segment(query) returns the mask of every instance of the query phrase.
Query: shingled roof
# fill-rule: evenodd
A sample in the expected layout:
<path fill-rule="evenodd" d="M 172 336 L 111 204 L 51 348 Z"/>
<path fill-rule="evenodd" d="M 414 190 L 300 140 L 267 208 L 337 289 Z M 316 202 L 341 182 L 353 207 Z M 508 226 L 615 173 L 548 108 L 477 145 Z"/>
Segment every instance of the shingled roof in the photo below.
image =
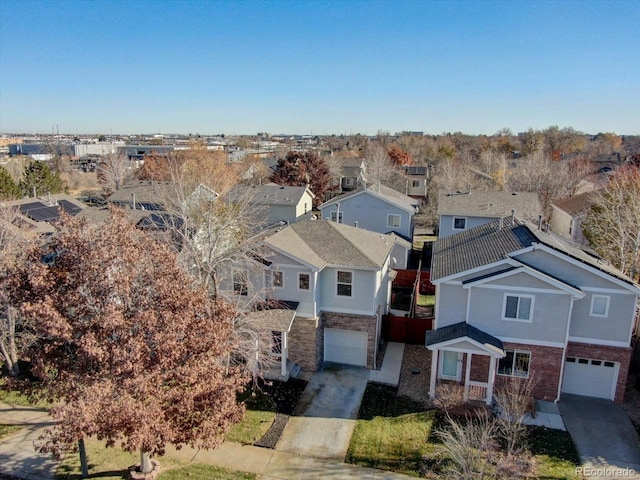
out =
<path fill-rule="evenodd" d="M 362 188 L 348 192 L 338 196 L 323 204 L 319 207 L 322 209 L 330 205 L 340 202 L 357 195 L 368 194 L 379 198 L 400 208 L 414 213 L 419 205 L 419 201 L 382 184 L 376 183 L 366 188 Z"/>
<path fill-rule="evenodd" d="M 504 354 L 504 347 L 502 341 L 495 337 L 465 322 L 460 322 L 455 324 L 450 325 L 430 331 L 426 331 L 426 346 L 434 345 L 458 339 L 467 338 L 475 341 L 480 344 L 493 350 L 497 350 Z"/>
<path fill-rule="evenodd" d="M 461 215 L 479 217 L 503 217 L 510 216 L 513 209 L 518 217 L 535 218 L 542 210 L 536 193 L 528 192 L 475 191 L 468 192 L 442 193 L 438 196 L 438 215 Z"/>
<path fill-rule="evenodd" d="M 395 241 L 394 237 L 373 232 L 339 223 L 319 220 L 308 220 L 292 224 L 265 239 L 265 243 L 273 248 L 296 258 L 319 269 L 323 268 L 328 265 L 368 268 L 379 268 L 383 266 L 390 253 Z"/>
<path fill-rule="evenodd" d="M 503 259 L 510 253 L 530 246 L 536 239 L 530 230 L 516 218 L 511 226 L 511 219 L 502 219 L 490 222 L 457 234 L 438 239 L 433 246 L 433 257 L 431 273 L 431 280 L 435 280 L 493 263 Z"/>

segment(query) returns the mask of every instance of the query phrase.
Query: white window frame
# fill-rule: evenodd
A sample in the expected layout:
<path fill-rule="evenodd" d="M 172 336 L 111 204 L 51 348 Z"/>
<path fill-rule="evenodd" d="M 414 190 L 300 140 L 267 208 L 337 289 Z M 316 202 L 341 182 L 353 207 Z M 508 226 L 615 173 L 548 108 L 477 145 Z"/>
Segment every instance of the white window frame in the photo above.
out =
<path fill-rule="evenodd" d="M 534 310 L 535 296 L 533 295 L 510 293 L 504 293 L 503 299 L 502 312 L 502 320 L 528 323 L 532 323 Z M 507 297 L 514 297 L 518 298 L 518 305 L 516 313 L 516 318 L 506 317 Z M 520 311 L 520 298 L 527 298 L 531 300 L 529 312 L 529 319 L 524 319 L 518 318 Z"/>
<path fill-rule="evenodd" d="M 598 295 L 594 294 L 591 299 L 590 310 L 590 316 L 597 317 L 602 317 L 600 318 L 608 317 L 608 312 L 610 304 L 610 296 L 604 295 Z M 594 308 L 596 299 L 605 299 L 606 302 L 604 314 L 594 313 Z"/>
<path fill-rule="evenodd" d="M 420 185 L 420 181 L 418 180 L 412 180 L 412 188 L 418 188 L 422 185 Z"/>
<path fill-rule="evenodd" d="M 353 270 L 336 270 L 336 285 L 335 296 L 342 298 L 352 298 L 354 289 L 354 279 L 355 275 Z M 351 285 L 350 295 L 343 295 L 338 293 L 338 285 Z M 338 282 L 339 274 L 343 272 L 346 273 L 350 273 L 351 277 L 351 283 L 342 282 Z"/>
<path fill-rule="evenodd" d="M 469 218 L 465 217 L 454 216 L 452 220 L 452 230 L 457 231 L 463 231 L 467 229 L 467 225 L 468 219 Z M 464 227 L 462 228 L 458 228 L 454 225 L 456 225 L 456 220 L 464 220 Z"/>
<path fill-rule="evenodd" d="M 387 214 L 387 227 L 392 228 L 401 228 L 401 215 L 399 214 Z M 397 225 L 392 224 L 391 221 L 392 218 L 397 218 Z"/>
<path fill-rule="evenodd" d="M 530 373 L 531 369 L 532 355 L 531 351 L 515 349 L 505 349 L 505 352 L 513 352 L 513 362 L 511 370 L 512 374 L 500 373 L 499 370 L 499 362 L 498 364 L 497 375 L 505 377 L 525 378 L 529 378 Z M 528 367 L 526 375 L 518 375 L 514 374 L 515 368 L 514 368 L 517 356 L 517 354 L 524 354 L 528 355 L 529 359 L 528 363 Z"/>
<path fill-rule="evenodd" d="M 283 271 L 281 270 L 272 270 L 271 273 L 271 286 L 272 288 L 283 289 L 285 286 L 285 276 Z M 276 285 L 274 281 L 276 274 L 280 274 L 281 278 L 281 285 Z"/>
<path fill-rule="evenodd" d="M 343 223 L 343 213 L 344 212 L 335 210 L 330 212 L 330 218 L 332 222 Z"/>
<path fill-rule="evenodd" d="M 311 289 L 311 277 L 310 273 L 303 272 L 299 272 L 298 275 L 298 290 L 301 291 L 310 291 Z M 306 275 L 308 279 L 308 288 L 306 289 L 301 288 L 300 285 L 300 280 L 302 275 Z"/>

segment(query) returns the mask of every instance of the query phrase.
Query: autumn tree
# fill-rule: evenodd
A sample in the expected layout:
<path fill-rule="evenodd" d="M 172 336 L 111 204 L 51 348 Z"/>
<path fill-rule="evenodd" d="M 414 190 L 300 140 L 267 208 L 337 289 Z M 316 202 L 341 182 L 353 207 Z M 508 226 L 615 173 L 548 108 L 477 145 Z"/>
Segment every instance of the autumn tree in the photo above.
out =
<path fill-rule="evenodd" d="M 98 180 L 106 194 L 108 195 L 121 189 L 125 183 L 132 175 L 131 161 L 123 154 L 108 154 L 101 159 L 97 166 L 97 174 Z"/>
<path fill-rule="evenodd" d="M 273 182 L 282 185 L 302 186 L 309 185 L 311 190 L 315 194 L 314 203 L 315 208 L 321 204 L 324 198 L 324 194 L 329 190 L 330 186 L 331 176 L 328 165 L 323 158 L 313 151 L 300 152 L 296 151 L 289 151 L 284 158 L 279 159 L 277 169 L 272 178 Z"/>
<path fill-rule="evenodd" d="M 4 167 L 0 166 L 0 200 L 12 200 L 20 197 L 21 191 L 17 184 L 15 182 L 10 174 Z"/>
<path fill-rule="evenodd" d="M 22 312 L 33 320 L 39 339 L 30 350 L 32 373 L 38 380 L 37 395 L 56 402 L 51 412 L 57 423 L 40 449 L 56 453 L 72 448 L 84 436 L 96 436 L 112 446 L 119 443 L 126 451 L 141 451 L 141 471 L 147 473 L 153 468 L 149 456 L 164 454 L 166 443 L 211 449 L 222 442 L 225 431 L 243 417 L 243 407 L 236 403 L 236 393 L 244 386 L 245 378 L 231 362 L 231 324 L 235 311 L 223 302 L 210 300 L 207 290 L 199 286 L 178 266 L 175 256 L 167 246 L 156 242 L 127 222 L 124 212 L 113 210 L 107 223 L 90 225 L 77 218 L 64 220 L 62 229 L 45 247 L 33 249 L 21 274 Z"/>
<path fill-rule="evenodd" d="M 387 153 L 392 163 L 396 166 L 411 166 L 415 164 L 410 154 L 402 149 L 398 144 L 394 143 L 388 148 Z"/>
<path fill-rule="evenodd" d="M 169 181 L 171 178 L 171 174 L 169 162 L 166 156 L 153 154 L 146 156 L 142 165 L 137 171 L 135 175 L 137 179 L 145 181 L 151 181 L 160 182 Z"/>
<path fill-rule="evenodd" d="M 596 194 L 596 202 L 582 224 L 583 233 L 593 247 L 601 256 L 609 261 L 627 275 L 636 280 L 640 272 L 640 167 L 628 166 L 617 170 L 604 192 Z"/>
<path fill-rule="evenodd" d="M 24 169 L 19 185 L 22 195 L 27 196 L 32 196 L 35 188 L 36 195 L 42 195 L 46 193 L 58 193 L 64 191 L 64 185 L 59 173 L 52 170 L 47 163 L 40 161 L 32 161 Z"/>
<path fill-rule="evenodd" d="M 0 206 L 0 352 L 6 372 L 13 377 L 20 376 L 20 362 L 23 351 L 33 339 L 32 333 L 29 324 L 20 313 L 16 307 L 17 303 L 13 294 L 16 270 L 21 267 L 25 257 L 25 253 L 29 248 L 32 240 L 28 234 L 15 225 L 19 212 L 16 208 Z"/>

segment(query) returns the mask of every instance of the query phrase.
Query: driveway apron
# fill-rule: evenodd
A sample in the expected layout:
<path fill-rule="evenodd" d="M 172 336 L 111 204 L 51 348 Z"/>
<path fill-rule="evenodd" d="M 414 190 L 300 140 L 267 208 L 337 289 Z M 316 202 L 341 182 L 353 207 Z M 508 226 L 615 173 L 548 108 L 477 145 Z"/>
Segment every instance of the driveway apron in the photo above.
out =
<path fill-rule="evenodd" d="M 303 456 L 344 461 L 368 379 L 369 371 L 363 368 L 330 365 L 312 376 L 300 399 L 294 415 L 289 419 L 275 450 Z"/>
<path fill-rule="evenodd" d="M 621 478 L 625 476 L 625 472 L 634 471 L 636 476 L 640 477 L 640 446 L 638 436 L 631 422 L 622 407 L 607 400 L 571 395 L 563 395 L 558 405 L 566 427 L 573 440 L 584 468 L 583 472 L 587 478 Z"/>

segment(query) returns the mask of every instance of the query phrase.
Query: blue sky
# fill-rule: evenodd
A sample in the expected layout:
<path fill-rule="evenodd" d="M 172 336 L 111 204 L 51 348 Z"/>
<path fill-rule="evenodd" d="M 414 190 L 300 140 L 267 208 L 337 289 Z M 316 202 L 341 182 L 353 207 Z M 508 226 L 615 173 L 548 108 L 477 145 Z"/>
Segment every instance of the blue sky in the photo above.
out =
<path fill-rule="evenodd" d="M 316 134 L 374 134 L 379 131 L 419 130 L 428 133 L 460 131 L 471 134 L 491 134 L 506 126 L 515 132 L 552 125 L 567 126 L 590 133 L 613 131 L 622 134 L 640 134 L 640 1 L 263 1 L 124 1 L 0 0 L 0 132 L 50 132 L 53 126 L 66 133 L 199 133 L 254 134 L 258 132 Z"/>

